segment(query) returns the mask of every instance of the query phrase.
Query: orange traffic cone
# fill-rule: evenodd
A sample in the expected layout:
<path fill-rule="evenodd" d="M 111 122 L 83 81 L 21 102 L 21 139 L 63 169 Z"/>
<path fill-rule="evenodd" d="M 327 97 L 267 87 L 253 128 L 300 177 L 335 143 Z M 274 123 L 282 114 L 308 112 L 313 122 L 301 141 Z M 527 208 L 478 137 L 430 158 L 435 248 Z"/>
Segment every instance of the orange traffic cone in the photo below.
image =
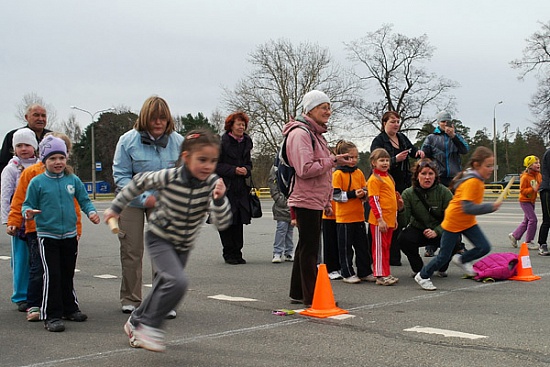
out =
<path fill-rule="evenodd" d="M 301 315 L 303 315 L 321 318 L 326 318 L 332 316 L 349 313 L 348 311 L 337 307 L 335 301 L 327 270 L 325 264 L 320 264 L 318 268 L 318 273 L 316 281 L 312 307 L 300 312 Z"/>
<path fill-rule="evenodd" d="M 518 274 L 508 279 L 512 280 L 523 281 L 533 281 L 541 279 L 541 277 L 534 275 L 532 270 L 528 247 L 527 248 L 527 243 L 523 242 L 521 246 L 518 257 L 517 273 Z"/>

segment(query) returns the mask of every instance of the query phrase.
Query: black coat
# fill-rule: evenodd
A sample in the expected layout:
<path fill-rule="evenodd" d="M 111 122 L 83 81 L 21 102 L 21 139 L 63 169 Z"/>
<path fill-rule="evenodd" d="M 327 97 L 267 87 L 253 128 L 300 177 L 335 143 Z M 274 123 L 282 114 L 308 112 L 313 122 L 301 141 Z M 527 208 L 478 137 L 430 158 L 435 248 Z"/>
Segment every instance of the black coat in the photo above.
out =
<path fill-rule="evenodd" d="M 233 216 L 233 224 L 250 224 L 251 220 L 249 197 L 251 188 L 247 183 L 247 179 L 250 175 L 252 170 L 251 151 L 253 147 L 252 139 L 245 133 L 243 139 L 240 143 L 226 132 L 221 138 L 221 150 L 216 172 L 223 179 L 227 189 L 226 195 L 231 205 L 231 209 Z M 247 176 L 236 175 L 235 171 L 236 167 L 246 167 L 247 171 Z"/>

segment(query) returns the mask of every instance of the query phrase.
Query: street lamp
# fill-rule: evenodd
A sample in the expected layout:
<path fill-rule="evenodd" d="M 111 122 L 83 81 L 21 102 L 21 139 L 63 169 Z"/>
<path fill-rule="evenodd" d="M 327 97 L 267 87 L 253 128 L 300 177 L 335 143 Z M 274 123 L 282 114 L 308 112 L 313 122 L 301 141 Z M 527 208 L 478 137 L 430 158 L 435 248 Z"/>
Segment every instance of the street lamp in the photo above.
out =
<path fill-rule="evenodd" d="M 494 161 L 494 182 L 498 181 L 498 173 L 497 154 L 497 139 L 496 118 L 496 108 L 498 105 L 503 103 L 503 101 L 499 101 L 494 105 L 493 122 L 493 141 Z"/>
<path fill-rule="evenodd" d="M 105 112 L 115 110 L 112 108 L 110 108 L 97 111 L 92 114 L 90 111 L 80 108 L 76 106 L 71 106 L 70 108 L 84 112 L 91 116 L 91 140 L 92 172 L 92 189 L 93 199 L 96 200 L 96 184 L 95 149 L 94 119 L 96 115 Z"/>

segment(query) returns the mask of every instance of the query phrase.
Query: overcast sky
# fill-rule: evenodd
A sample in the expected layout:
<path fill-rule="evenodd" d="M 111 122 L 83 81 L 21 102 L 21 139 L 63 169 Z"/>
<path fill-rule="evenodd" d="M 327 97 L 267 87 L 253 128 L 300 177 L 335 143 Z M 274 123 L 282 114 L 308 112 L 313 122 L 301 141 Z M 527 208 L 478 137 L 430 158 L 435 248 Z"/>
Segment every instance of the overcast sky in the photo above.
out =
<path fill-rule="evenodd" d="M 462 0 L 458 1 L 398 0 L 389 1 L 267 0 L 142 0 L 122 1 L 112 0 L 76 1 L 72 0 L 34 1 L 3 2 L 0 14 L 0 139 L 7 131 L 23 125 L 15 119 L 16 107 L 27 93 L 35 92 L 56 109 L 58 120 L 66 120 L 73 112 L 83 128 L 90 123 L 89 115 L 69 109 L 72 104 L 92 112 L 123 105 L 137 113 L 146 97 L 156 94 L 166 99 L 174 115 L 205 113 L 207 117 L 221 105 L 222 87 L 232 88 L 249 70 L 247 57 L 259 44 L 285 37 L 296 44 L 303 41 L 313 42 L 328 48 L 337 62 L 348 65 L 343 43 L 358 39 L 388 23 L 394 24 L 394 31 L 413 37 L 426 34 L 430 44 L 436 48 L 429 70 L 459 83 L 460 87 L 453 92 L 457 98 L 457 117 L 474 132 L 487 126 L 492 136 L 493 107 L 500 100 L 505 101 L 495 109 L 500 132 L 504 123 L 510 123 L 512 130 L 532 126 L 533 117 L 527 106 L 537 84 L 532 77 L 522 82 L 517 80 L 518 72 L 510 68 L 509 62 L 522 56 L 526 38 L 541 28 L 537 21 L 546 22 L 550 19 L 550 0 Z"/>

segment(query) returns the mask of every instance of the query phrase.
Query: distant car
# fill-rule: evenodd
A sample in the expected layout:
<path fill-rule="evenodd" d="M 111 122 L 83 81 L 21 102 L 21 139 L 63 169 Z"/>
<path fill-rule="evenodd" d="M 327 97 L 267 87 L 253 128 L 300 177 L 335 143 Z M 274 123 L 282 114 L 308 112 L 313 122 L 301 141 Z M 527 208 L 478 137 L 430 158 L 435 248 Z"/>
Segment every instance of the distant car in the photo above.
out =
<path fill-rule="evenodd" d="M 514 181 L 510 189 L 515 190 L 519 190 L 520 180 L 520 174 L 507 174 L 499 181 L 495 181 L 485 184 L 491 189 L 493 189 L 493 192 L 498 192 L 499 190 L 504 188 L 509 182 L 514 177 Z"/>

